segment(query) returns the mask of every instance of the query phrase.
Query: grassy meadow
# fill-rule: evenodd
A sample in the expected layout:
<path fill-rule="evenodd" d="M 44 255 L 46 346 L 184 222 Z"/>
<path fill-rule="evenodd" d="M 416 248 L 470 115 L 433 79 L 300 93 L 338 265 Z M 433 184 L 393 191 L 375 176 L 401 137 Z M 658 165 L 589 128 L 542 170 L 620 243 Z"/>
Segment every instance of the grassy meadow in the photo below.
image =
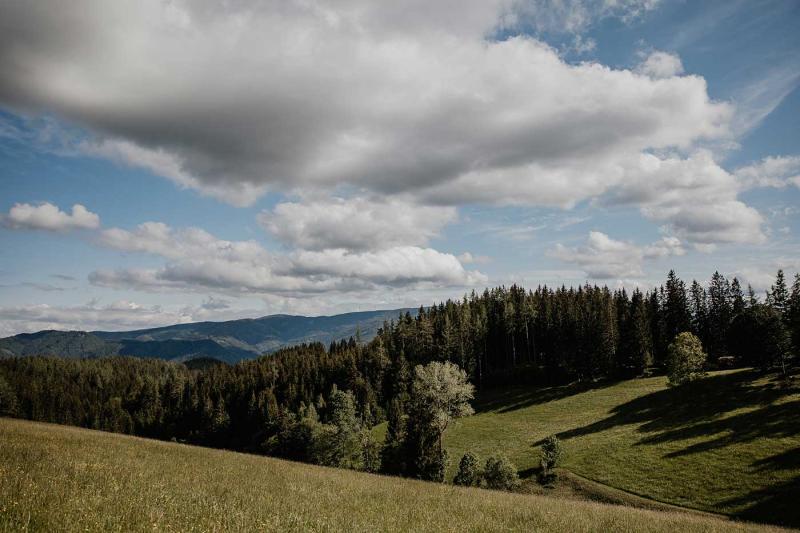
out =
<path fill-rule="evenodd" d="M 664 376 L 601 385 L 594 388 L 559 387 L 534 391 L 516 389 L 482 395 L 476 403 L 477 415 L 461 420 L 447 432 L 445 442 L 451 457 L 451 476 L 463 451 L 471 450 L 483 457 L 500 451 L 506 454 L 525 476 L 538 466 L 540 441 L 551 433 L 561 437 L 567 452 L 563 467 L 579 475 L 634 494 L 672 504 L 724 514 L 753 521 L 780 523 L 800 528 L 800 396 L 800 391 L 748 370 L 713 372 L 706 379 L 679 389 L 667 388 Z"/>
<path fill-rule="evenodd" d="M 603 504 L 465 488 L 338 470 L 250 455 L 61 426 L 0 418 L 0 531 L 494 531 L 770 531 L 769 527 L 734 522 L 682 512 L 658 512 Z"/>

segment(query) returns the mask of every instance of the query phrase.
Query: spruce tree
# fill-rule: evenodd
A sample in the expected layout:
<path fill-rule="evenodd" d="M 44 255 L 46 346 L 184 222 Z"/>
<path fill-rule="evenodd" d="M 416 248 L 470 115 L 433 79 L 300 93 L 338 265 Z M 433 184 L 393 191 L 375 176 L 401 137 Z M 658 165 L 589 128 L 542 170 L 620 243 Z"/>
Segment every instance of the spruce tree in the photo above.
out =
<path fill-rule="evenodd" d="M 714 361 L 719 357 L 727 355 L 727 340 L 732 314 L 730 303 L 730 286 L 726 279 L 718 272 L 714 272 L 709 287 L 709 299 L 708 314 L 709 326 L 707 343 L 705 346 L 711 360 Z"/>
<path fill-rule="evenodd" d="M 743 312 L 746 306 L 742 289 L 739 281 L 735 276 L 731 282 L 729 296 L 732 315 L 731 320 L 732 320 Z"/>
<path fill-rule="evenodd" d="M 691 327 L 691 314 L 689 308 L 684 282 L 678 278 L 674 270 L 670 270 L 665 287 L 664 315 L 666 334 L 667 339 L 674 339 L 680 332 L 690 331 Z"/>
<path fill-rule="evenodd" d="M 767 304 L 772 306 L 782 317 L 786 311 L 789 298 L 789 293 L 786 284 L 783 269 L 778 269 L 776 276 L 776 280 L 767 295 Z"/>
<path fill-rule="evenodd" d="M 789 298 L 787 314 L 786 315 L 786 321 L 789 331 L 795 355 L 800 357 L 800 273 L 797 273 L 794 278 L 791 294 Z"/>

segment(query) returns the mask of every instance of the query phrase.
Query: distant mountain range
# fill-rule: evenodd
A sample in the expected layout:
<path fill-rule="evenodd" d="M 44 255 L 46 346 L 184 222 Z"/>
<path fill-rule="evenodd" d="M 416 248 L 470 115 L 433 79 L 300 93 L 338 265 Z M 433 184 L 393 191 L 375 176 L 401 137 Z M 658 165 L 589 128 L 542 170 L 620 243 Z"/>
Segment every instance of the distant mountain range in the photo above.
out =
<path fill-rule="evenodd" d="M 398 309 L 348 313 L 339 315 L 310 317 L 289 315 L 272 315 L 254 319 L 244 319 L 219 322 L 201 322 L 122 332 L 95 331 L 91 332 L 49 330 L 0 339 L 0 357 L 44 355 L 77 358 L 105 357 L 115 355 L 157 358 L 178 361 L 186 361 L 199 358 L 210 358 L 230 363 L 253 358 L 285 347 L 308 342 L 322 342 L 326 345 L 335 340 L 346 339 L 359 333 L 364 341 L 373 338 L 385 321 L 394 320 L 407 311 L 416 316 L 417 309 Z"/>

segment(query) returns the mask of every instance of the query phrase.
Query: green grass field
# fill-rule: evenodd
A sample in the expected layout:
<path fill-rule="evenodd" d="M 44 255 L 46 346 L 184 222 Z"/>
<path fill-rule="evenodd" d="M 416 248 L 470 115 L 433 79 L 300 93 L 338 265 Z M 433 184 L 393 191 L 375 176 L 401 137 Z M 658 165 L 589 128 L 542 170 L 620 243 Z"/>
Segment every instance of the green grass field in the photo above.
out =
<path fill-rule="evenodd" d="M 665 377 L 631 380 L 580 391 L 571 386 L 534 391 L 513 390 L 481 396 L 476 403 L 477 415 L 459 421 L 446 435 L 445 443 L 450 453 L 452 474 L 462 453 L 469 449 L 484 457 L 499 451 L 505 453 L 525 475 L 538 465 L 538 443 L 553 432 L 564 441 L 567 453 L 564 467 L 587 478 L 655 500 L 762 522 L 781 523 L 800 528 L 800 391 L 746 370 L 711 373 L 706 379 L 680 389 L 667 389 Z"/>
<path fill-rule="evenodd" d="M 733 522 L 682 512 L 657 512 L 602 504 L 457 487 L 318 467 L 262 457 L 67 427 L 0 418 L 0 531 L 463 531 L 643 531 L 766 531 L 770 528 Z"/>

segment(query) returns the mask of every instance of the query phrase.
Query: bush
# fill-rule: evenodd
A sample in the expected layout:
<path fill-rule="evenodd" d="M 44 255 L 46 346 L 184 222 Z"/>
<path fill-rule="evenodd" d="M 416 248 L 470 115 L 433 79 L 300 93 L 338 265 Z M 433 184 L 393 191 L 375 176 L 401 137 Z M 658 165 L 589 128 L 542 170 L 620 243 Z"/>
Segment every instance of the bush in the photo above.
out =
<path fill-rule="evenodd" d="M 460 460 L 458 471 L 453 481 L 455 485 L 468 486 L 476 486 L 480 484 L 481 474 L 477 457 L 472 452 L 466 452 Z"/>
<path fill-rule="evenodd" d="M 563 447 L 559 439 L 554 435 L 550 435 L 544 441 L 541 448 L 541 459 L 540 463 L 542 472 L 542 478 L 545 480 L 551 476 L 555 468 L 560 465 L 564 454 Z"/>
<path fill-rule="evenodd" d="M 487 488 L 501 490 L 514 490 L 519 484 L 519 480 L 517 470 L 514 464 L 503 455 L 498 455 L 487 458 L 483 476 Z"/>
<path fill-rule="evenodd" d="M 689 332 L 684 332 L 677 335 L 674 340 L 669 346 L 667 363 L 668 383 L 671 386 L 677 386 L 700 378 L 705 376 L 703 369 L 707 356 L 703 349 L 701 342 L 696 336 Z"/>

